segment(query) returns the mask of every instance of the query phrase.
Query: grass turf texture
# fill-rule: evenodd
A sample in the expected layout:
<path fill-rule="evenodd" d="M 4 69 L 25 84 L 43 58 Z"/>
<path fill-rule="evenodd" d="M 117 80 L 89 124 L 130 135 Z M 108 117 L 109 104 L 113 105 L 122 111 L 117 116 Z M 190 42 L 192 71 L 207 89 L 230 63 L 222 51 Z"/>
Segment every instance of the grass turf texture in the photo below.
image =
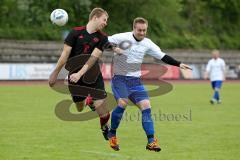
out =
<path fill-rule="evenodd" d="M 212 95 L 212 92 L 209 84 L 206 83 L 202 84 L 173 84 L 174 88 L 170 93 L 157 97 L 151 98 L 151 102 L 154 116 L 155 131 L 163 150 L 159 153 L 151 152 L 145 150 L 147 140 L 141 125 L 141 117 L 138 117 L 138 111 L 136 107 L 129 107 L 125 115 L 118 131 L 118 136 L 120 140 L 121 151 L 117 152 L 113 151 L 104 140 L 100 131 L 99 123 L 98 119 L 82 122 L 68 122 L 60 120 L 55 116 L 54 111 L 56 103 L 63 99 L 69 98 L 69 96 L 57 93 L 46 86 L 48 85 L 12 86 L 1 86 L 0 93 L 0 159 L 5 160 L 60 160 L 87 160 L 91 159 L 106 160 L 118 159 L 137 160 L 158 159 L 167 160 L 172 159 L 176 160 L 195 159 L 199 159 L 234 160 L 240 158 L 240 133 L 240 105 L 239 96 L 240 84 L 236 84 L 224 83 L 221 95 L 223 102 L 221 105 L 210 105 L 209 101 Z M 76 109 L 72 106 L 71 111 L 76 113 Z M 154 88 L 154 86 L 147 86 L 148 90 Z M 109 85 L 106 89 L 110 90 Z"/>

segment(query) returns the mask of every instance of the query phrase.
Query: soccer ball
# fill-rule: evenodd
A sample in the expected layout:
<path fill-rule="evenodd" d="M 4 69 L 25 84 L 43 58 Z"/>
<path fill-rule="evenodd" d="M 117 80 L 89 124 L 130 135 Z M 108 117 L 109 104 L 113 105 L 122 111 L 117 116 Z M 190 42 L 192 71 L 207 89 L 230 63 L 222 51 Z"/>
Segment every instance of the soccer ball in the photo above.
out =
<path fill-rule="evenodd" d="M 67 23 L 68 19 L 68 15 L 66 11 L 62 9 L 57 9 L 53 10 L 50 16 L 50 20 L 51 20 L 53 24 L 55 24 L 59 26 L 63 26 Z"/>

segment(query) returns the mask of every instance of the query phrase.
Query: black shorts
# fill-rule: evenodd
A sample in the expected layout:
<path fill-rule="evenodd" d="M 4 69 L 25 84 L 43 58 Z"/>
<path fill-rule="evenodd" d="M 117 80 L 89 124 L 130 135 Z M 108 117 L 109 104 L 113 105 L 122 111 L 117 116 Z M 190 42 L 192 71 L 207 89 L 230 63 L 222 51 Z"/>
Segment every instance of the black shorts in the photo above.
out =
<path fill-rule="evenodd" d="M 98 74 L 100 75 L 92 82 L 88 82 L 84 79 L 84 75 L 77 83 L 70 82 L 68 77 L 68 87 L 72 97 L 73 102 L 81 102 L 85 100 L 88 95 L 89 95 L 93 97 L 93 100 L 102 99 L 106 98 L 107 97 L 107 93 L 106 93 L 103 79 L 102 74 Z"/>

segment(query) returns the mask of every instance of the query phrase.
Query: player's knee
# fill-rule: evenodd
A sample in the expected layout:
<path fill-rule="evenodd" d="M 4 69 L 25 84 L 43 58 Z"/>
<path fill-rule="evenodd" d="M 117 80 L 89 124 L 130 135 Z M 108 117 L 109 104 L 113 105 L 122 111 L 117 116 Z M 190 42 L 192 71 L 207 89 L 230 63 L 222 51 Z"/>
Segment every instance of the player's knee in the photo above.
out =
<path fill-rule="evenodd" d="M 106 98 L 104 99 L 96 100 L 94 103 L 96 108 L 101 107 L 105 107 L 106 103 Z"/>
<path fill-rule="evenodd" d="M 139 105 L 141 110 L 142 110 L 146 109 L 151 108 L 150 101 L 148 100 L 142 100 L 144 101 L 140 101 L 138 105 Z"/>
<path fill-rule="evenodd" d="M 127 107 L 128 103 L 128 100 L 126 99 L 119 99 L 118 102 L 118 106 L 125 107 L 123 108 Z"/>
<path fill-rule="evenodd" d="M 78 112 L 82 112 L 82 111 L 84 107 L 84 106 L 83 102 L 75 102 L 75 106 L 76 106 Z"/>
<path fill-rule="evenodd" d="M 214 89 L 216 92 L 220 91 L 220 88 L 216 88 Z"/>

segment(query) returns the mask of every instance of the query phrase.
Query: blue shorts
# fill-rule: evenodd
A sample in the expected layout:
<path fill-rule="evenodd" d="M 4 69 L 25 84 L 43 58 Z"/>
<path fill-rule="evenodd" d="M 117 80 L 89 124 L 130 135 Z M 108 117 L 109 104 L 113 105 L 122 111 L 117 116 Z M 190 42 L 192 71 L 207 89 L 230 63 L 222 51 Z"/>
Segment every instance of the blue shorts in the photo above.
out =
<path fill-rule="evenodd" d="M 112 89 L 115 99 L 117 100 L 120 98 L 128 98 L 135 104 L 136 104 L 141 101 L 147 99 L 149 99 L 149 97 L 142 83 L 141 82 L 140 78 L 136 77 L 128 76 L 116 75 L 112 78 L 111 85 Z"/>
<path fill-rule="evenodd" d="M 213 89 L 217 88 L 220 89 L 222 85 L 222 81 L 218 80 L 220 81 L 211 81 L 211 84 Z"/>

